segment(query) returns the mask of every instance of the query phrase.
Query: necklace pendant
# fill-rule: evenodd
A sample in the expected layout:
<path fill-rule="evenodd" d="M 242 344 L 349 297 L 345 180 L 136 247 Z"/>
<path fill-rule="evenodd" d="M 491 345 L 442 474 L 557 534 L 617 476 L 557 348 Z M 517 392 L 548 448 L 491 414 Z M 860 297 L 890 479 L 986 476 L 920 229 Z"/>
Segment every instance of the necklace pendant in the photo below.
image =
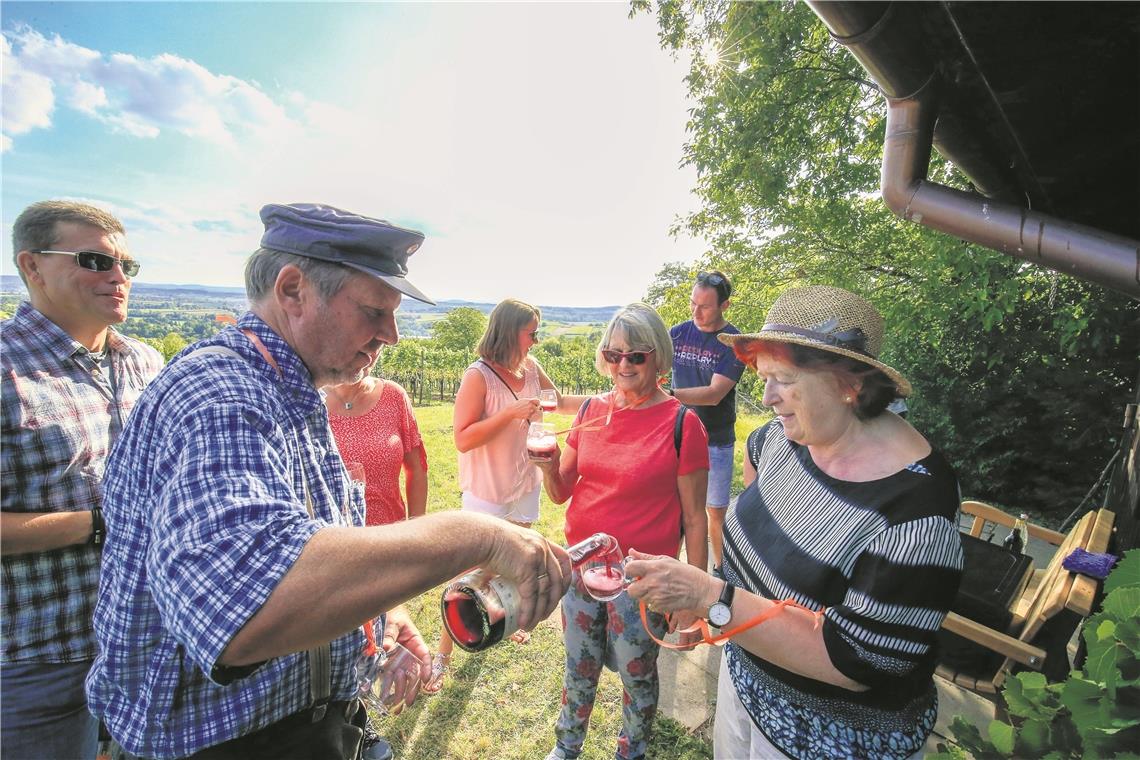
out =
<path fill-rule="evenodd" d="M 351 410 L 353 407 L 353 403 L 351 402 L 344 402 L 344 409 L 347 410 Z"/>

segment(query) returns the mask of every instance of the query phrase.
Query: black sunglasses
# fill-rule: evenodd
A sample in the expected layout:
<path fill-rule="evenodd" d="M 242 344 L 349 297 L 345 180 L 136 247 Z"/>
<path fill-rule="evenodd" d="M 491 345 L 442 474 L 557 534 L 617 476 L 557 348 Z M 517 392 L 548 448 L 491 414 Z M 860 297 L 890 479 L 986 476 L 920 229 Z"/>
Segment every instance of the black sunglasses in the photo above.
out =
<path fill-rule="evenodd" d="M 608 349 L 603 349 L 601 353 L 604 360 L 610 364 L 619 364 L 623 358 L 627 360 L 633 365 L 641 365 L 645 363 L 648 357 L 656 349 L 651 349 L 647 351 L 636 351 L 624 352 Z"/>
<path fill-rule="evenodd" d="M 33 250 L 32 253 L 39 254 L 53 254 L 74 256 L 78 266 L 91 271 L 104 272 L 111 271 L 116 263 L 120 264 L 125 275 L 129 277 L 135 276 L 140 271 L 140 264 L 133 259 L 121 259 L 102 252 L 94 251 L 68 251 L 46 250 Z"/>
<path fill-rule="evenodd" d="M 697 275 L 697 283 L 702 286 L 711 287 L 717 290 L 720 301 L 727 300 L 731 294 L 731 288 L 726 278 L 720 274 L 715 272 L 711 273 L 706 272 L 702 272 Z"/>

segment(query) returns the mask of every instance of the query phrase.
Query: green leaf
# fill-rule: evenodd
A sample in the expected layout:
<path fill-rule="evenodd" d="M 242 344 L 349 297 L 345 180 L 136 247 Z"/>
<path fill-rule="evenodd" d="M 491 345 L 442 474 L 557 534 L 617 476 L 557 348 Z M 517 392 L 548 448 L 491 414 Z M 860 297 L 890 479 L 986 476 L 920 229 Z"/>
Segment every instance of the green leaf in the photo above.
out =
<path fill-rule="evenodd" d="M 998 752 L 1004 755 L 1008 756 L 1013 754 L 1015 738 L 1014 728 L 1008 724 L 998 720 L 993 720 L 989 725 L 988 730 L 989 738 Z"/>
<path fill-rule="evenodd" d="M 1036 720 L 1027 720 L 1019 726 L 1016 745 L 1019 754 L 1028 757 L 1040 757 L 1045 751 L 1051 747 L 1051 740 L 1050 721 Z"/>
<path fill-rule="evenodd" d="M 1105 593 L 1109 594 L 1120 588 L 1140 586 L 1140 549 L 1132 549 L 1124 554 L 1123 558 L 1119 561 L 1106 580 L 1104 586 Z"/>
<path fill-rule="evenodd" d="M 1048 684 L 1043 674 L 1035 672 L 1022 672 L 1008 679 L 1003 693 L 1009 713 L 1017 717 L 1040 720 L 1046 723 L 1050 722 L 1061 705 L 1054 694 L 1055 688 Z"/>
<path fill-rule="evenodd" d="M 1069 711 L 1076 729 L 1082 738 L 1086 738 L 1094 727 L 1108 725 L 1108 709 L 1105 701 L 1106 695 L 1105 689 L 1099 684 L 1082 678 L 1072 677 L 1065 683 L 1060 700 Z"/>
<path fill-rule="evenodd" d="M 1116 589 L 1105 597 L 1102 606 L 1103 611 L 1122 620 L 1132 619 L 1140 615 L 1140 586 L 1129 586 Z"/>

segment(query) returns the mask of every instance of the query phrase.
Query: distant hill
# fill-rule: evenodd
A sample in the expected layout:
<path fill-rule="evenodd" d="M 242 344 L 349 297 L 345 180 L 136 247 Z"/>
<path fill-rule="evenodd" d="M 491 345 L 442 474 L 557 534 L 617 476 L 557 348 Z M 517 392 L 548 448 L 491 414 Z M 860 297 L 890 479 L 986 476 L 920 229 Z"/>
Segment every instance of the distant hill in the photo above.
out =
<path fill-rule="evenodd" d="M 132 301 L 139 305 L 155 301 L 175 302 L 181 305 L 197 305 L 203 308 L 227 304 L 238 310 L 244 309 L 245 295 L 244 288 L 199 285 L 193 284 L 165 284 L 135 283 L 132 289 Z M 580 324 L 607 323 L 619 306 L 581 308 L 577 307 L 539 305 L 544 321 L 568 324 Z M 455 308 L 472 307 L 488 315 L 496 304 L 461 300 L 443 300 L 435 305 L 425 304 L 405 297 L 400 308 L 401 315 L 408 316 L 414 315 L 428 317 L 432 315 L 441 316 Z M 20 278 L 15 275 L 0 275 L 0 293 L 11 295 L 25 295 L 26 291 Z"/>

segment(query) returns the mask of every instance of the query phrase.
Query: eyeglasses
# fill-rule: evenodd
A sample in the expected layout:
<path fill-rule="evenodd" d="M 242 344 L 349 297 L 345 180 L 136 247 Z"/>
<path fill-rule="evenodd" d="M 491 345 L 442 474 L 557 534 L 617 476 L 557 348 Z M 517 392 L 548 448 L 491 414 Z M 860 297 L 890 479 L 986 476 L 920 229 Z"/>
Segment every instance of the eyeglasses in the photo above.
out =
<path fill-rule="evenodd" d="M 125 275 L 129 277 L 135 276 L 140 271 L 140 264 L 133 259 L 121 259 L 102 252 L 94 251 L 68 251 L 46 250 L 33 250 L 32 253 L 39 254 L 48 254 L 67 255 L 75 257 L 77 265 L 90 271 L 105 272 L 111 271 L 116 263 L 120 264 Z"/>
<path fill-rule="evenodd" d="M 601 352 L 604 360 L 610 364 L 619 364 L 623 358 L 627 360 L 633 365 L 641 365 L 645 363 L 648 357 L 656 349 L 651 349 L 647 351 L 637 351 L 623 352 L 609 349 L 605 349 Z"/>

